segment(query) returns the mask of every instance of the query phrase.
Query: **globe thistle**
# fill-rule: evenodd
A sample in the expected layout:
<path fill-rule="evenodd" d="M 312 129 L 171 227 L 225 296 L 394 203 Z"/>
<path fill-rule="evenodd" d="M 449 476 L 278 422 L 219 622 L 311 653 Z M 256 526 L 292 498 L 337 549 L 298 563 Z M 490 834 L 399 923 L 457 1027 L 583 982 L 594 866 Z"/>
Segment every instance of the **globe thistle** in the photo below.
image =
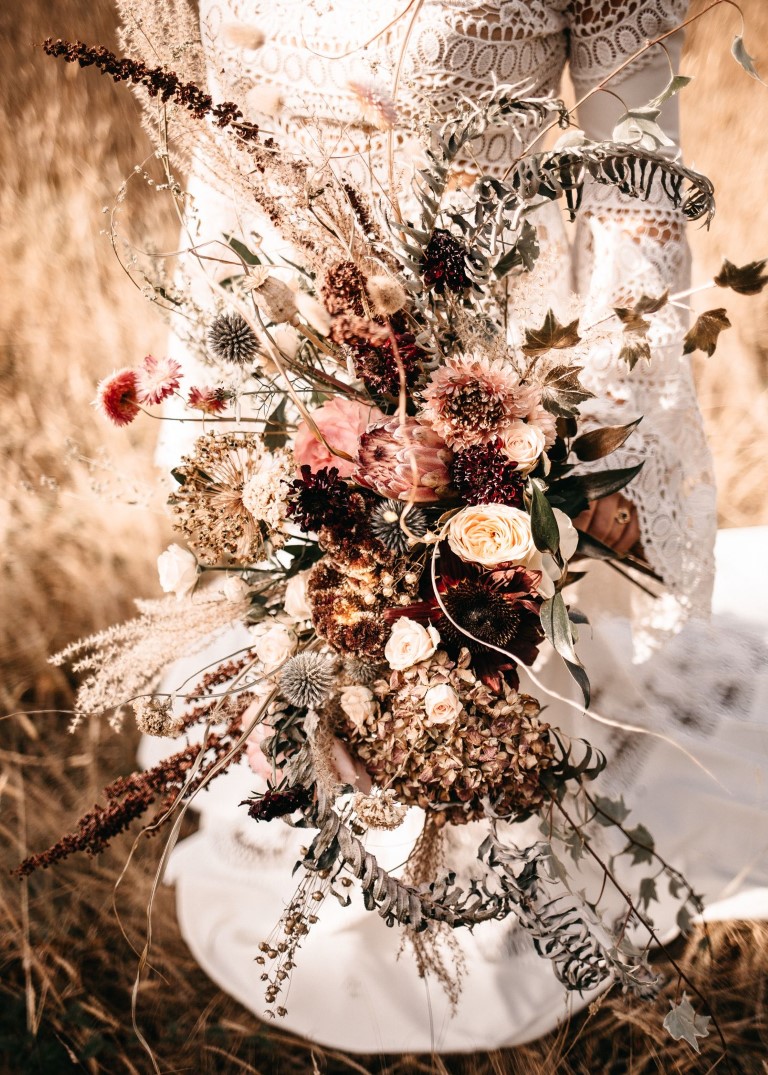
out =
<path fill-rule="evenodd" d="M 227 363 L 243 366 L 255 359 L 259 352 L 259 345 L 256 335 L 241 315 L 237 313 L 225 313 L 218 316 L 211 324 L 208 334 L 209 345 L 216 357 Z"/>
<path fill-rule="evenodd" d="M 284 665 L 278 677 L 278 685 L 283 698 L 292 705 L 301 708 L 314 708 L 326 699 L 334 679 L 335 661 L 327 655 L 313 652 L 302 652 L 288 659 Z"/>
<path fill-rule="evenodd" d="M 380 671 L 377 665 L 370 662 L 353 657 L 349 657 L 344 660 L 343 667 L 344 674 L 351 684 L 365 686 L 371 686 L 380 676 Z"/>
<path fill-rule="evenodd" d="M 402 555 L 406 554 L 411 546 L 408 535 L 401 525 L 401 518 L 407 506 L 406 502 L 390 499 L 377 502 L 369 516 L 370 529 L 374 536 L 392 551 Z M 412 506 L 405 517 L 405 524 L 408 530 L 420 538 L 429 530 L 429 523 L 426 514 L 422 509 Z"/>

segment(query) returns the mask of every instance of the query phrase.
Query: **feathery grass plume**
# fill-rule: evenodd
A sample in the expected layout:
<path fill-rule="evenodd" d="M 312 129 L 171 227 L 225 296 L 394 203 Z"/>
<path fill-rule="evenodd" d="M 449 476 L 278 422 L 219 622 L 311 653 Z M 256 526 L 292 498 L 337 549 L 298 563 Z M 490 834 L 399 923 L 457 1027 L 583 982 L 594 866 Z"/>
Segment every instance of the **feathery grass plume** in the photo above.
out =
<path fill-rule="evenodd" d="M 182 654 L 195 654 L 217 633 L 244 616 L 250 606 L 247 598 L 231 601 L 218 596 L 209 598 L 197 596 L 180 600 L 173 597 L 157 600 L 136 602 L 140 616 L 73 643 L 50 659 L 56 667 L 68 663 L 76 673 L 88 673 L 77 692 L 71 729 L 75 729 L 86 717 L 112 713 L 110 723 L 119 729 L 122 719 L 120 708 L 137 696 L 147 692 L 161 672 Z"/>

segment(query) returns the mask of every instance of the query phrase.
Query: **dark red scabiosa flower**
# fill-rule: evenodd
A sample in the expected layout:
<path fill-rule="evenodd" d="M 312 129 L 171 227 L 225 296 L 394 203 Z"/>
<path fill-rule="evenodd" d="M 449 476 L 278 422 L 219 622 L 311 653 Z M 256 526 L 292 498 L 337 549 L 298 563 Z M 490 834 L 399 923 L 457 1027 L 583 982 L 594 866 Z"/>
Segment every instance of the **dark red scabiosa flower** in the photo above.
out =
<path fill-rule="evenodd" d="M 437 228 L 433 233 L 424 252 L 422 263 L 423 280 L 426 287 L 442 295 L 446 290 L 459 294 L 464 292 L 472 285 L 466 270 L 465 261 L 468 251 L 462 242 L 446 230 Z"/>
<path fill-rule="evenodd" d="M 400 391 L 400 369 L 396 359 L 391 337 L 387 337 L 379 347 L 357 346 L 352 347 L 354 366 L 357 375 L 374 395 L 397 397 Z M 415 335 L 404 332 L 394 334 L 394 340 L 399 360 L 404 372 L 406 385 L 409 389 L 415 385 L 420 375 L 422 360 L 426 357 L 424 351 L 416 345 Z"/>
<path fill-rule="evenodd" d="M 287 497 L 287 514 L 304 532 L 316 532 L 325 526 L 333 530 L 341 526 L 349 528 L 358 517 L 362 517 L 366 504 L 364 497 L 357 493 L 341 478 L 336 467 L 322 468 L 313 473 L 307 464 L 300 468 L 301 477 L 293 481 Z"/>
<path fill-rule="evenodd" d="M 523 507 L 523 490 L 525 478 L 516 468 L 516 464 L 503 451 L 499 437 L 486 444 L 473 446 L 456 452 L 451 467 L 452 482 L 462 498 L 469 504 L 498 503 L 516 507 Z"/>

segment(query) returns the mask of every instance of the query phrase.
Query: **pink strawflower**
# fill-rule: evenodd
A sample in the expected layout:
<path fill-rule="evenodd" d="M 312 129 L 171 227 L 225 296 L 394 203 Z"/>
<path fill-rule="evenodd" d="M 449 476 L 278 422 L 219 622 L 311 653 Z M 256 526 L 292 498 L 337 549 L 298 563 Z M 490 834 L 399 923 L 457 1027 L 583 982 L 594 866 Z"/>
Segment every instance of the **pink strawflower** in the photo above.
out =
<path fill-rule="evenodd" d="M 431 426 L 449 446 L 458 449 L 484 444 L 500 434 L 515 419 L 524 417 L 540 400 L 539 388 L 522 383 L 513 368 L 501 359 L 494 359 L 470 354 L 453 357 L 432 374 L 423 394 L 424 405 L 419 418 Z"/>
<path fill-rule="evenodd" d="M 368 429 L 359 440 L 359 466 L 353 476 L 355 481 L 387 498 L 422 503 L 434 502 L 452 493 L 450 471 L 453 454 L 439 435 L 413 417 L 407 417 L 402 424 L 396 415 Z"/>
<path fill-rule="evenodd" d="M 141 410 L 137 396 L 137 370 L 127 367 L 115 371 L 98 383 L 96 398 L 93 403 L 103 414 L 117 426 L 124 426 L 131 423 Z"/>
<path fill-rule="evenodd" d="M 334 454 L 317 438 L 309 425 L 305 421 L 299 424 L 295 440 L 294 453 L 298 472 L 306 464 L 315 472 L 324 468 L 336 467 L 341 477 L 346 478 L 351 476 L 357 464 L 358 443 L 361 436 L 370 425 L 384 418 L 383 412 L 377 407 L 340 397 L 335 397 L 310 413 L 312 419 L 332 449 L 337 449 L 352 457 L 351 461 Z"/>
<path fill-rule="evenodd" d="M 143 404 L 158 404 L 178 390 L 182 368 L 178 362 L 171 358 L 158 359 L 151 355 L 147 355 L 137 371 L 137 393 L 139 402 Z"/>
<path fill-rule="evenodd" d="M 192 387 L 188 394 L 187 405 L 208 414 L 214 415 L 219 414 L 226 409 L 228 395 L 223 388 L 201 387 Z"/>

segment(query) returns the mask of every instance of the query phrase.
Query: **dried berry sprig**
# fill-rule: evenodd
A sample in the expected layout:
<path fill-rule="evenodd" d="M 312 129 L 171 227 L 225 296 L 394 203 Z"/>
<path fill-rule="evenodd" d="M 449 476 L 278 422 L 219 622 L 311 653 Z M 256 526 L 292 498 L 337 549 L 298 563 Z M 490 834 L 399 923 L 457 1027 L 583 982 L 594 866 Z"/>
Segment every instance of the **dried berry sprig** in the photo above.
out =
<path fill-rule="evenodd" d="M 241 110 L 232 102 L 215 104 L 211 96 L 194 83 L 183 83 L 174 72 L 158 67 L 150 68 L 145 63 L 125 57 L 120 57 L 103 46 L 92 46 L 80 41 L 73 42 L 48 38 L 41 46 L 47 55 L 64 59 L 67 63 L 78 63 L 80 67 L 96 66 L 103 74 L 107 74 L 116 82 L 130 82 L 145 89 L 150 97 L 158 97 L 164 102 L 172 100 L 189 111 L 198 119 L 211 118 L 218 128 L 231 128 L 242 141 L 251 142 L 257 139 L 259 129 L 257 125 L 245 121 Z"/>

